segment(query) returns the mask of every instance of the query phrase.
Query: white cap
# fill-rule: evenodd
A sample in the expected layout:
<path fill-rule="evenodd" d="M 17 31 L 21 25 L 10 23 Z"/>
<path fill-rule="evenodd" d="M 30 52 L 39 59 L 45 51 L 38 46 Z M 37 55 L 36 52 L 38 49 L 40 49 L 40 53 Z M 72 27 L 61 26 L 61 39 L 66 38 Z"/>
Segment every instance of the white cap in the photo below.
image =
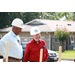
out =
<path fill-rule="evenodd" d="M 30 30 L 30 35 L 35 35 L 41 32 L 40 31 L 37 27 L 32 27 Z"/>
<path fill-rule="evenodd" d="M 18 18 L 17 18 L 13 20 L 11 25 L 14 26 L 21 28 L 25 28 L 22 26 L 24 25 L 22 20 Z"/>

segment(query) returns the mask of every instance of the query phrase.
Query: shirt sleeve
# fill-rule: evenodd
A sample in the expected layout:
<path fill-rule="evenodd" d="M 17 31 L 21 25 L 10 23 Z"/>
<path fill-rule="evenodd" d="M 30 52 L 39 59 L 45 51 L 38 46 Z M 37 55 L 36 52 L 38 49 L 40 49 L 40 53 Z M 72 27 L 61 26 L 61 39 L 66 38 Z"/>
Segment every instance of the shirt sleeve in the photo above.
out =
<path fill-rule="evenodd" d="M 27 44 L 26 47 L 24 55 L 24 59 L 23 62 L 27 62 L 29 58 L 29 44 Z"/>
<path fill-rule="evenodd" d="M 48 51 L 46 48 L 46 61 L 48 61 L 48 55 L 49 57 Z"/>
<path fill-rule="evenodd" d="M 44 43 L 46 52 L 46 56 L 45 59 L 46 57 L 45 61 L 48 61 L 48 56 L 49 56 L 46 44 L 45 45 L 45 41 Z"/>
<path fill-rule="evenodd" d="M 6 43 L 8 40 L 7 34 L 4 36 L 3 37 L 0 41 L 0 50 L 1 54 L 5 59 L 6 57 Z"/>

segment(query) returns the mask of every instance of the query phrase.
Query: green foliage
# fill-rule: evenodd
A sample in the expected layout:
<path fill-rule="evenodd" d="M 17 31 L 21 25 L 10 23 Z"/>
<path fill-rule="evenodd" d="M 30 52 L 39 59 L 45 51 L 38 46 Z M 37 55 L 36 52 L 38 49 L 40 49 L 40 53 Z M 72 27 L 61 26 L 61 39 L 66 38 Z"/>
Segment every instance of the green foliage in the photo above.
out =
<path fill-rule="evenodd" d="M 0 29 L 3 28 L 10 27 L 13 20 L 13 19 L 18 18 L 22 19 L 24 23 L 28 22 L 34 19 L 39 19 L 41 14 L 41 12 L 0 12 Z"/>
<path fill-rule="evenodd" d="M 73 21 L 75 21 L 75 11 L 73 14 Z"/>
<path fill-rule="evenodd" d="M 73 14 L 75 13 L 71 12 L 43 12 L 44 18 L 44 19 L 57 20 L 58 20 L 65 16 L 67 18 L 65 19 L 69 21 L 73 20 Z"/>
<path fill-rule="evenodd" d="M 75 13 L 69 12 L 0 12 L 0 29 L 3 28 L 10 27 L 11 25 L 12 20 L 16 18 L 18 18 L 22 19 L 24 23 L 28 22 L 34 19 L 40 19 L 40 15 L 41 17 L 41 19 L 45 19 L 54 20 L 58 20 L 64 16 L 66 17 L 66 20 L 70 20 L 68 21 L 73 20 L 74 14 Z"/>
<path fill-rule="evenodd" d="M 12 20 L 15 18 L 21 18 L 20 13 L 18 12 L 0 12 L 0 29 L 3 28 L 10 27 L 11 25 Z"/>
<path fill-rule="evenodd" d="M 6 12 L 7 13 L 1 12 L 0 13 L 0 28 L 4 28 L 7 24 L 8 26 L 8 19 L 5 17 L 8 17 L 8 13 Z"/>
<path fill-rule="evenodd" d="M 41 13 L 42 12 L 24 12 L 23 15 L 23 19 L 24 23 L 28 22 L 34 19 L 40 19 Z"/>

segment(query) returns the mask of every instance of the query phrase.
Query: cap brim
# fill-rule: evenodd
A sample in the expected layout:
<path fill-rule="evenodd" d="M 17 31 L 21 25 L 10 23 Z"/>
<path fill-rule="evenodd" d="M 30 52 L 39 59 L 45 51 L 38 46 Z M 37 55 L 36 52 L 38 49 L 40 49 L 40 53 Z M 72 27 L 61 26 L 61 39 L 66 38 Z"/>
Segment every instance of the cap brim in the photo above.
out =
<path fill-rule="evenodd" d="M 24 28 L 24 26 L 19 26 L 13 25 L 13 26 L 21 28 Z"/>
<path fill-rule="evenodd" d="M 35 35 L 41 32 L 39 32 L 32 34 L 30 32 L 30 35 Z"/>

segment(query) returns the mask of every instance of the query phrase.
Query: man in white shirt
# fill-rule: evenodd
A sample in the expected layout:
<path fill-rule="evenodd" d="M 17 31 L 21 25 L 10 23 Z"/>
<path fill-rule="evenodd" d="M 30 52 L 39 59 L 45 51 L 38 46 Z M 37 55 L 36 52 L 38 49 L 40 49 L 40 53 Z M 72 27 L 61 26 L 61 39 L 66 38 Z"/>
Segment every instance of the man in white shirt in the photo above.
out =
<path fill-rule="evenodd" d="M 23 53 L 22 47 L 20 43 L 20 39 L 19 34 L 21 33 L 22 29 L 23 27 L 24 29 L 23 25 L 23 21 L 21 19 L 17 18 L 13 20 L 11 26 L 12 24 L 12 30 L 5 35 L 0 41 L 0 53 L 4 58 L 3 62 L 4 61 L 6 61 L 6 43 L 8 40 L 9 44 L 8 57 L 8 62 L 21 62 L 23 54 L 22 51 Z"/>

